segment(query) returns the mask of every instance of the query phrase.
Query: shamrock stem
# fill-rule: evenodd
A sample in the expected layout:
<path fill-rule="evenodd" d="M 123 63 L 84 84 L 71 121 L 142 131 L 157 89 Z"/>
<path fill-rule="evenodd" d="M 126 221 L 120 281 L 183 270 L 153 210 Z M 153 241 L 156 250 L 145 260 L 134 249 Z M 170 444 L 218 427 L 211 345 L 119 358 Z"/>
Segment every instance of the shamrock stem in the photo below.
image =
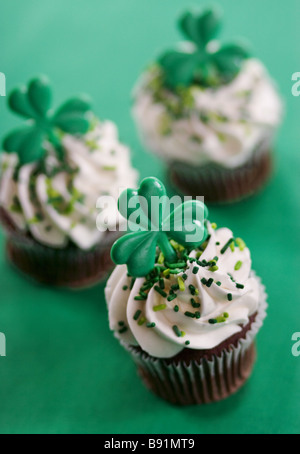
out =
<path fill-rule="evenodd" d="M 56 151 L 57 157 L 58 157 L 60 161 L 62 161 L 64 157 L 64 150 L 62 146 L 61 141 L 58 135 L 51 130 L 49 130 L 48 133 L 48 138 L 51 144 L 52 144 Z"/>
<path fill-rule="evenodd" d="M 160 248 L 163 253 L 166 260 L 167 261 L 171 263 L 177 261 L 177 255 L 175 251 L 171 245 L 168 239 L 167 234 L 163 233 L 161 233 L 158 242 L 158 244 Z"/>

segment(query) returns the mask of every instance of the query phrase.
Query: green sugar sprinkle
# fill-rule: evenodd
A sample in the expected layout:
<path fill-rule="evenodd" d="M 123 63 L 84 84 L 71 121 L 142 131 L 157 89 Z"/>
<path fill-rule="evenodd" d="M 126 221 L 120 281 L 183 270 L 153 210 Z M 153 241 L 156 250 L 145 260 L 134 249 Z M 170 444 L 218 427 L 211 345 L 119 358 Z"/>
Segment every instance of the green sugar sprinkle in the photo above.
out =
<path fill-rule="evenodd" d="M 238 270 L 242 267 L 242 261 L 238 261 L 235 265 L 234 269 L 237 271 Z"/>
<path fill-rule="evenodd" d="M 185 292 L 185 288 L 184 279 L 183 281 L 182 277 L 178 277 L 177 281 L 178 279 L 179 290 L 183 292 L 184 290 Z"/>
<path fill-rule="evenodd" d="M 229 317 L 229 315 L 226 311 L 225 313 L 224 311 L 223 316 L 225 319 Z"/>
<path fill-rule="evenodd" d="M 165 260 L 164 254 L 161 252 L 158 258 L 157 263 L 159 264 L 163 264 Z"/>
<path fill-rule="evenodd" d="M 177 296 L 174 292 L 174 294 L 170 294 L 167 298 L 168 301 L 170 302 L 177 298 Z"/>
<path fill-rule="evenodd" d="M 174 307 L 174 312 L 178 312 L 179 311 L 179 307 L 180 306 L 176 305 Z"/>
<path fill-rule="evenodd" d="M 230 273 L 227 273 L 230 278 L 232 282 L 236 282 L 235 281 L 233 277 Z"/>
<path fill-rule="evenodd" d="M 183 252 L 185 250 L 184 246 L 181 245 L 175 241 L 171 239 L 170 242 L 171 246 L 177 251 L 179 252 Z"/>
<path fill-rule="evenodd" d="M 139 296 L 135 296 L 134 299 L 136 301 L 145 301 L 147 298 L 147 296 L 137 295 Z"/>
<path fill-rule="evenodd" d="M 128 286 L 126 285 L 125 284 L 122 288 L 124 292 L 125 291 L 128 290 Z"/>
<path fill-rule="evenodd" d="M 167 269 L 163 271 L 163 275 L 166 277 L 168 277 L 170 274 L 170 269 Z"/>
<path fill-rule="evenodd" d="M 153 328 L 157 325 L 154 323 L 147 323 L 146 327 L 149 328 Z"/>
<path fill-rule="evenodd" d="M 154 269 L 153 268 L 151 272 L 146 275 L 146 282 L 151 281 L 152 281 L 156 278 L 158 278 L 157 280 L 159 280 L 159 276 L 160 272 L 162 268 L 163 267 L 156 267 Z"/>
<path fill-rule="evenodd" d="M 5 161 L 3 161 L 1 171 L 4 173 L 9 167 L 9 162 Z"/>
<path fill-rule="evenodd" d="M 218 323 L 222 323 L 226 321 L 225 317 L 221 316 L 218 316 L 220 317 L 216 317 L 218 318 L 216 319 Z"/>
<path fill-rule="evenodd" d="M 138 325 L 141 326 L 146 322 L 146 318 L 144 317 L 143 317 L 139 320 Z"/>
<path fill-rule="evenodd" d="M 165 288 L 165 286 L 164 279 L 160 278 L 162 279 L 159 279 L 159 286 L 163 291 Z"/>
<path fill-rule="evenodd" d="M 125 326 L 118 331 L 120 335 L 121 334 L 125 333 L 125 332 L 129 329 Z"/>
<path fill-rule="evenodd" d="M 173 284 L 172 286 L 171 284 L 171 289 L 174 291 L 176 291 L 180 289 L 179 284 Z"/>
<path fill-rule="evenodd" d="M 205 278 L 202 278 L 201 281 L 203 285 L 206 285 L 207 281 Z"/>
<path fill-rule="evenodd" d="M 171 239 L 170 242 L 171 245 L 176 251 L 178 247 L 178 243 L 175 241 Z"/>
<path fill-rule="evenodd" d="M 218 270 L 220 268 L 216 265 L 212 266 L 209 268 L 209 272 L 210 271 L 214 272 Z"/>
<path fill-rule="evenodd" d="M 119 326 L 123 326 L 126 324 L 122 321 L 120 321 L 118 322 Z"/>
<path fill-rule="evenodd" d="M 199 259 L 203 253 L 203 251 L 198 251 L 196 254 L 196 259 Z"/>
<path fill-rule="evenodd" d="M 104 165 L 106 166 L 102 166 L 102 169 L 105 171 L 112 171 L 116 170 L 116 166 L 110 165 L 112 166 L 108 165 Z"/>
<path fill-rule="evenodd" d="M 191 318 L 195 318 L 196 316 L 194 313 L 187 311 L 183 314 L 186 316 Z"/>
<path fill-rule="evenodd" d="M 136 322 L 140 316 L 142 312 L 141 310 L 137 310 L 133 318 Z"/>
<path fill-rule="evenodd" d="M 214 230 L 217 229 L 217 224 L 215 223 L 211 223 L 212 230 L 213 228 Z"/>
<path fill-rule="evenodd" d="M 177 269 L 171 269 L 169 270 L 169 274 L 176 275 L 181 273 L 182 271 L 182 269 L 175 268 Z"/>
<path fill-rule="evenodd" d="M 147 299 L 148 296 L 147 293 L 146 293 L 141 290 L 140 291 L 139 293 L 140 295 L 141 296 L 145 299 Z"/>
<path fill-rule="evenodd" d="M 244 285 L 242 284 L 236 283 L 236 287 L 239 289 L 244 289 Z"/>
<path fill-rule="evenodd" d="M 232 242 L 229 247 L 230 247 L 231 251 L 234 252 L 235 251 L 235 247 L 234 242 Z"/>
<path fill-rule="evenodd" d="M 220 242 L 218 242 L 214 243 L 218 246 L 220 245 Z"/>
<path fill-rule="evenodd" d="M 218 319 L 210 319 L 208 320 L 209 324 L 214 324 L 218 323 L 217 320 Z"/>
<path fill-rule="evenodd" d="M 240 238 L 236 238 L 235 243 L 236 241 L 237 246 L 238 246 L 240 251 L 243 251 L 246 247 L 246 245 L 244 241 Z"/>
<path fill-rule="evenodd" d="M 36 213 L 36 215 L 28 221 L 28 224 L 33 225 L 33 224 L 37 224 L 43 221 L 44 218 L 42 214 L 38 213 Z"/>
<path fill-rule="evenodd" d="M 210 266 L 208 267 L 214 266 L 216 265 L 216 261 L 214 260 L 209 260 L 211 261 L 204 263 L 203 261 L 202 263 L 202 267 L 203 265 L 206 266 Z"/>
<path fill-rule="evenodd" d="M 232 301 L 232 297 L 233 298 L 231 293 L 228 293 L 227 296 L 228 301 Z"/>
<path fill-rule="evenodd" d="M 151 282 L 152 286 L 156 283 L 159 282 L 159 278 L 160 280 L 159 276 L 155 276 L 157 277 L 152 278 L 150 282 Z"/>
<path fill-rule="evenodd" d="M 48 197 L 48 204 L 54 204 L 52 205 L 64 203 L 64 198 L 60 195 L 55 195 L 57 196 Z"/>
<path fill-rule="evenodd" d="M 10 207 L 10 211 L 13 213 L 17 214 L 21 214 L 22 212 L 22 208 L 19 206 L 15 205 L 11 205 Z"/>
<path fill-rule="evenodd" d="M 29 221 L 28 219 L 28 224 L 31 225 L 32 225 L 36 224 L 40 222 L 36 217 L 31 218 Z"/>
<path fill-rule="evenodd" d="M 208 287 L 212 287 L 211 286 L 213 282 L 213 278 L 211 278 L 206 282 L 206 286 Z"/>
<path fill-rule="evenodd" d="M 193 272 L 192 270 L 193 274 L 197 275 L 196 274 L 198 273 L 199 269 L 200 268 L 196 266 L 193 268 Z"/>
<path fill-rule="evenodd" d="M 187 280 L 188 277 L 187 274 L 184 273 L 182 276 L 182 278 L 184 281 Z"/>
<path fill-rule="evenodd" d="M 222 133 L 217 133 L 218 139 L 219 137 L 220 142 L 222 142 L 222 143 L 226 141 L 226 135 Z"/>
<path fill-rule="evenodd" d="M 181 337 L 185 337 L 186 335 L 187 334 L 183 331 L 181 331 Z"/>
<path fill-rule="evenodd" d="M 201 248 L 203 252 L 206 248 L 208 244 L 208 240 L 206 241 L 203 243 L 202 242 Z"/>
<path fill-rule="evenodd" d="M 172 328 L 177 337 L 181 337 L 181 332 L 178 327 L 177 325 L 174 325 Z"/>
<path fill-rule="evenodd" d="M 219 280 L 218 282 L 217 280 L 216 285 L 221 286 L 222 284 Z"/>
<path fill-rule="evenodd" d="M 196 311 L 195 313 L 196 319 L 200 319 L 201 317 L 201 315 L 199 311 Z"/>
<path fill-rule="evenodd" d="M 191 283 L 189 286 L 190 294 L 191 292 L 192 296 L 198 295 L 199 293 L 198 289 L 196 289 Z"/>
<path fill-rule="evenodd" d="M 155 286 L 154 289 L 157 293 L 159 293 L 162 297 L 166 298 L 167 297 L 167 293 L 158 286 Z"/>
<path fill-rule="evenodd" d="M 159 304 L 161 305 L 157 305 L 153 307 L 153 311 L 156 312 L 163 310 L 167 308 L 167 305 L 165 304 Z"/>
<path fill-rule="evenodd" d="M 232 237 L 223 247 L 220 252 L 222 253 L 220 254 L 224 254 L 228 248 L 229 246 L 230 248 L 231 243 L 235 241 L 234 240 Z"/>
<path fill-rule="evenodd" d="M 16 196 L 14 196 L 13 199 L 13 203 L 10 208 L 10 209 L 13 213 L 20 214 L 23 212 L 21 204 L 18 197 Z"/>
<path fill-rule="evenodd" d="M 200 303 L 198 303 L 193 299 L 195 298 L 191 298 L 191 303 L 193 308 L 199 308 L 200 307 Z"/>
<path fill-rule="evenodd" d="M 90 149 L 92 151 L 94 151 L 98 149 L 98 145 L 96 141 L 92 140 L 86 140 L 85 143 Z"/>
<path fill-rule="evenodd" d="M 171 269 L 181 268 L 185 268 L 187 266 L 186 263 L 187 262 L 182 261 L 180 262 L 172 263 L 168 263 L 168 267 Z"/>
<path fill-rule="evenodd" d="M 186 345 L 188 345 L 186 346 L 190 345 L 190 341 L 186 341 L 185 344 Z"/>
<path fill-rule="evenodd" d="M 140 290 L 143 291 L 148 290 L 155 284 L 151 282 L 145 282 L 141 288 Z"/>

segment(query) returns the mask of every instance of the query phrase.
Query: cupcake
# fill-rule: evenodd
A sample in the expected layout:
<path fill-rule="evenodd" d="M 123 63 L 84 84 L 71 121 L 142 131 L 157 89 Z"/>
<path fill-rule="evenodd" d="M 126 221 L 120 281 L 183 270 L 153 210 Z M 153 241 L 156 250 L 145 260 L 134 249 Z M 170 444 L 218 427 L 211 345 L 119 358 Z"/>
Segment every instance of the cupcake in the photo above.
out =
<path fill-rule="evenodd" d="M 11 110 L 27 120 L 27 124 L 9 134 L 3 141 L 3 152 L 1 157 L 0 198 L 0 220 L 7 237 L 6 248 L 9 261 L 18 269 L 30 277 L 41 283 L 77 288 L 89 286 L 104 278 L 111 269 L 110 249 L 119 234 L 98 224 L 99 211 L 96 207 L 97 199 L 103 195 L 110 195 L 117 201 L 120 189 L 136 184 L 137 173 L 131 166 L 128 148 L 119 142 L 116 126 L 110 121 L 101 121 L 92 113 L 89 100 L 84 95 L 70 99 L 55 111 L 50 110 L 52 94 L 49 82 L 44 76 L 30 81 L 27 86 L 14 90 L 9 97 L 9 105 Z M 110 219 L 116 218 L 117 208 L 111 205 Z"/>
<path fill-rule="evenodd" d="M 245 45 L 238 43 L 224 44 L 216 40 L 221 23 L 219 10 L 214 8 L 205 10 L 198 14 L 187 12 L 179 19 L 179 27 L 187 40 L 174 49 L 163 54 L 143 74 L 134 91 L 133 115 L 142 140 L 146 148 L 155 153 L 167 163 L 170 180 L 182 193 L 193 196 L 202 195 L 207 202 L 218 203 L 237 201 L 258 191 L 269 178 L 272 167 L 272 156 L 273 138 L 282 116 L 282 104 L 275 85 L 269 76 L 265 67 L 258 59 L 250 57 Z"/>
<path fill-rule="evenodd" d="M 227 228 L 219 228 L 207 220 L 208 212 L 203 203 L 195 200 L 184 204 L 176 210 L 187 212 L 181 224 L 176 222 L 167 232 L 164 221 L 160 221 L 157 231 L 135 231 L 116 241 L 112 249 L 112 257 L 117 265 L 107 284 L 106 291 L 110 328 L 137 365 L 138 372 L 146 387 L 163 399 L 177 405 L 205 404 L 226 398 L 237 391 L 250 376 L 256 356 L 255 339 L 265 317 L 267 307 L 265 290 L 252 268 L 250 252 L 243 240 L 235 237 L 232 231 Z M 163 187 L 156 179 L 149 179 L 141 185 Z M 198 230 L 192 244 L 185 232 L 192 232 L 192 226 Z M 198 209 L 198 216 L 193 218 L 191 208 Z M 177 231 L 180 224 L 181 232 Z"/>

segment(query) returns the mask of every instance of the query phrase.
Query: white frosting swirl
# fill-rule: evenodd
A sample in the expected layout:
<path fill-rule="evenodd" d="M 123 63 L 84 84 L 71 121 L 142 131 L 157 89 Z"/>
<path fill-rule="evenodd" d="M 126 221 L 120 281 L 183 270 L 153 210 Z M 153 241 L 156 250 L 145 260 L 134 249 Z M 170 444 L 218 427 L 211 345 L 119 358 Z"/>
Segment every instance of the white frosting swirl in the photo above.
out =
<path fill-rule="evenodd" d="M 37 241 L 50 247 L 61 248 L 65 247 L 70 240 L 81 249 L 88 250 L 99 242 L 104 233 L 97 229 L 96 220 L 99 213 L 96 208 L 97 199 L 102 195 L 110 195 L 117 201 L 121 189 L 136 186 L 137 178 L 137 172 L 131 167 L 129 149 L 119 142 L 117 127 L 111 122 L 96 123 L 91 131 L 81 138 L 69 135 L 64 135 L 62 140 L 66 155 L 66 161 L 69 166 L 78 170 L 75 174 L 61 170 L 61 166 L 48 143 L 48 155 L 45 161 L 46 171 L 39 170 L 36 163 L 28 164 L 21 167 L 18 172 L 18 154 L 3 153 L 1 157 L 0 200 L 0 206 L 4 208 L 16 227 L 22 231 L 28 230 Z M 107 210 L 107 217 L 111 216 L 115 220 L 117 215 L 117 204 L 111 205 L 112 214 Z M 60 170 L 53 172 L 56 167 Z"/>
<path fill-rule="evenodd" d="M 235 246 L 234 251 L 229 247 L 222 255 L 221 250 L 233 235 L 229 229 L 223 228 L 214 231 L 209 223 L 209 232 L 211 236 L 207 246 L 200 259 L 208 262 L 217 256 L 218 271 L 210 271 L 208 267 L 202 267 L 194 274 L 194 263 L 185 271 L 187 278 L 184 291 L 177 291 L 177 299 L 169 301 L 152 287 L 145 302 L 134 300 L 145 281 L 144 277 L 136 280 L 133 287 L 130 291 L 131 278 L 127 276 L 127 266 L 117 266 L 109 280 L 105 291 L 108 306 L 110 327 L 114 332 L 116 336 L 128 345 L 139 346 L 150 355 L 159 358 L 167 358 L 175 355 L 185 348 L 196 349 L 212 349 L 236 333 L 240 332 L 243 326 L 249 322 L 249 317 L 257 312 L 260 304 L 260 293 L 258 280 L 251 271 L 251 261 L 249 249 L 244 246 Z M 165 292 L 168 293 L 171 285 L 176 284 L 178 276 L 173 276 L 169 279 L 165 279 Z M 189 288 L 191 284 L 199 291 L 198 295 L 192 296 Z M 193 313 L 200 311 L 200 318 L 195 318 L 185 315 L 186 312 Z M 174 325 L 185 335 L 179 337 L 174 331 Z M 191 298 L 201 306 L 196 310 L 191 303 Z M 213 281 L 210 287 L 204 284 L 203 277 L 207 282 L 211 277 Z M 164 309 L 155 311 L 153 307 L 167 305 Z M 138 320 L 134 320 L 137 311 L 141 311 Z M 143 324 L 139 323 L 143 316 L 146 320 Z M 196 253 L 194 250 L 190 256 L 194 258 Z M 178 306 L 178 312 L 174 311 L 174 306 Z M 219 322 L 212 325 L 212 320 Z M 239 261 L 241 266 L 236 266 Z"/>
<path fill-rule="evenodd" d="M 171 114 L 166 105 L 176 101 L 174 93 L 163 89 L 164 102 L 159 102 L 155 99 L 154 92 L 151 88 L 159 76 L 159 71 L 150 70 L 143 75 L 135 90 L 133 114 L 142 138 L 147 148 L 167 161 L 179 161 L 200 166 L 209 163 L 216 163 L 225 167 L 231 168 L 244 164 L 252 153 L 262 144 L 269 145 L 282 116 L 282 103 L 277 93 L 276 88 L 262 63 L 255 59 L 248 59 L 244 64 L 239 74 L 231 83 L 215 88 L 204 88 L 193 86 L 188 90 L 189 104 L 184 114 L 177 116 Z"/>

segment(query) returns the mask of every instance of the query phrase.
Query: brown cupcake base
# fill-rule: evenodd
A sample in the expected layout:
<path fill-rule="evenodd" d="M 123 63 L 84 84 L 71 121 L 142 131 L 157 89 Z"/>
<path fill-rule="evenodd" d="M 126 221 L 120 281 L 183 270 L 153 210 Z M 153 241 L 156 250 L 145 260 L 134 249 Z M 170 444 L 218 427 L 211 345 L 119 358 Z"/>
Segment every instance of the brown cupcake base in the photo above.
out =
<path fill-rule="evenodd" d="M 259 149 L 247 163 L 234 169 L 229 169 L 219 166 L 210 164 L 199 168 L 190 166 L 184 163 L 175 162 L 170 164 L 169 175 L 170 182 L 180 190 L 185 195 L 194 197 L 203 196 L 206 203 L 226 203 L 235 202 L 252 195 L 261 189 L 270 177 L 272 170 L 272 154 L 268 147 L 267 149 Z"/>
<path fill-rule="evenodd" d="M 212 367 L 206 359 L 201 360 L 200 365 L 195 362 L 190 363 L 190 365 L 174 366 L 170 374 L 170 367 L 161 362 L 160 367 L 163 377 L 159 374 L 153 375 L 153 371 L 150 371 L 144 367 L 138 365 L 138 372 L 142 380 L 148 389 L 157 395 L 170 403 L 183 406 L 190 405 L 201 405 L 219 401 L 224 399 L 237 392 L 244 384 L 251 374 L 256 357 L 256 349 L 254 344 L 250 344 L 252 345 L 241 355 L 229 364 L 225 359 L 220 358 L 220 362 L 214 361 Z"/>
<path fill-rule="evenodd" d="M 250 317 L 249 323 L 243 327 L 242 331 L 232 336 L 211 350 L 196 350 L 185 348 L 177 355 L 171 358 L 159 359 L 150 356 L 139 347 L 128 347 L 137 366 L 138 372 L 146 387 L 155 394 L 172 404 L 181 405 L 201 405 L 219 401 L 225 399 L 239 390 L 251 374 L 256 357 L 256 349 L 253 341 L 244 346 L 241 341 L 245 342 L 248 334 L 259 317 L 257 313 Z"/>
<path fill-rule="evenodd" d="M 117 232 L 107 232 L 99 245 L 89 251 L 83 251 L 71 243 L 63 249 L 50 248 L 39 243 L 29 234 L 16 229 L 4 209 L 0 209 L 0 220 L 7 233 L 6 250 L 8 259 L 11 264 L 25 275 L 39 283 L 49 285 L 60 286 L 75 289 L 80 289 L 92 286 L 102 281 L 113 268 L 114 266 L 110 257 L 110 250 L 113 243 L 120 234 Z"/>
<path fill-rule="evenodd" d="M 29 248 L 23 245 L 17 243 L 12 239 L 8 239 L 6 246 L 7 256 L 10 263 L 20 271 L 27 276 L 42 284 L 66 287 L 77 289 L 89 287 L 101 282 L 113 268 L 113 264 L 110 258 L 110 247 L 100 246 L 96 248 L 92 251 L 86 252 L 80 250 L 75 247 L 71 247 L 61 250 L 56 250 L 48 248 L 44 248 L 39 245 Z"/>

